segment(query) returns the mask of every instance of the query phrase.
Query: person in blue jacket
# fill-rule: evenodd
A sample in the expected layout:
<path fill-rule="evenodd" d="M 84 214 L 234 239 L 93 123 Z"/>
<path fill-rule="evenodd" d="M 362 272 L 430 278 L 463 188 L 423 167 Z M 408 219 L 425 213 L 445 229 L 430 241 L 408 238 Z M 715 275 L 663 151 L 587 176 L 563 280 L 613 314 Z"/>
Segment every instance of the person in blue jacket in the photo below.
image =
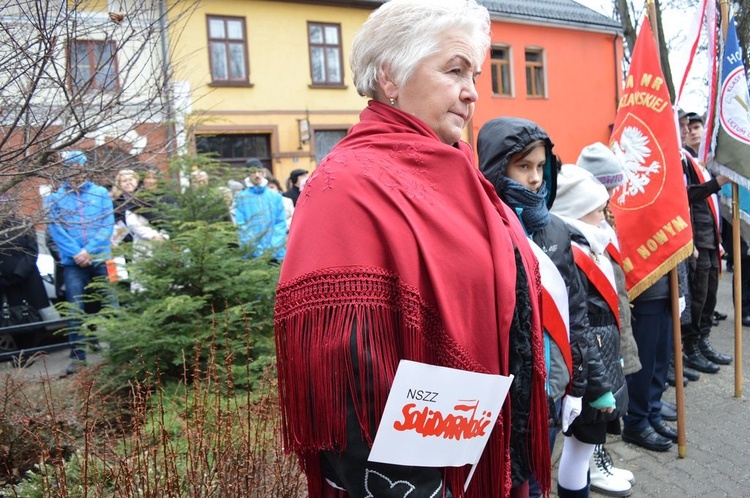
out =
<path fill-rule="evenodd" d="M 106 261 L 112 256 L 110 242 L 114 226 L 114 214 L 113 203 L 106 188 L 95 184 L 87 179 L 86 170 L 88 159 L 83 151 L 72 151 L 67 153 L 63 162 L 70 170 L 69 177 L 58 190 L 50 195 L 47 200 L 48 220 L 50 234 L 59 251 L 61 262 L 64 268 L 63 276 L 67 301 L 75 304 L 83 310 L 86 286 L 94 280 L 107 277 Z M 77 373 L 85 363 L 86 353 L 83 342 L 84 338 L 80 331 L 80 323 L 71 320 L 68 341 L 71 347 L 70 356 L 72 361 L 65 373 L 69 375 Z M 114 298 L 111 294 L 106 297 L 114 305 Z"/>
<path fill-rule="evenodd" d="M 279 261 L 285 257 L 287 228 L 286 223 L 286 214 L 281 194 L 267 187 L 267 182 L 262 165 L 258 162 L 250 166 L 248 180 L 249 186 L 238 193 L 235 198 L 235 217 L 239 232 L 240 245 L 248 248 L 248 253 L 255 257 L 270 253 L 271 257 Z"/>

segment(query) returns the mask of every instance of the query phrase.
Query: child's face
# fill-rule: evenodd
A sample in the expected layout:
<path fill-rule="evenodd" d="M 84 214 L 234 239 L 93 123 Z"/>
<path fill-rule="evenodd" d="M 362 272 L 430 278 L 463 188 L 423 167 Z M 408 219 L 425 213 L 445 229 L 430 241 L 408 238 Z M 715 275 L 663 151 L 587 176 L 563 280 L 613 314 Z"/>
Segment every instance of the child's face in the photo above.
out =
<path fill-rule="evenodd" d="M 599 227 L 604 220 L 605 222 L 605 209 L 607 204 L 605 203 L 593 211 L 578 219 L 581 221 L 588 224 Z"/>
<path fill-rule="evenodd" d="M 539 190 L 543 183 L 543 179 L 544 167 L 546 163 L 546 151 L 544 145 L 539 145 L 533 149 L 524 157 L 520 157 L 520 153 L 513 156 L 510 161 L 506 169 L 505 175 L 509 178 L 521 184 L 528 189 L 535 193 Z"/>

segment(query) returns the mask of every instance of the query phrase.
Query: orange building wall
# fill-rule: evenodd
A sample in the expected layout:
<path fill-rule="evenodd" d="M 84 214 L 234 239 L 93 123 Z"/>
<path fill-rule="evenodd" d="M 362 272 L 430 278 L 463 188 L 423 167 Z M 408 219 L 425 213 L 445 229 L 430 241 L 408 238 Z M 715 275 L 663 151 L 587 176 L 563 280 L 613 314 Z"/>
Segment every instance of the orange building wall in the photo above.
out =
<path fill-rule="evenodd" d="M 555 145 L 555 151 L 565 164 L 575 162 L 583 147 L 597 141 L 608 143 L 611 125 L 614 121 L 622 77 L 621 71 L 622 47 L 621 38 L 612 34 L 598 33 L 559 28 L 500 22 L 492 22 L 492 43 L 509 45 L 512 49 L 512 75 L 514 87 L 514 97 L 492 97 L 491 74 L 488 54 L 477 82 L 479 96 L 472 125 L 470 139 L 475 143 L 479 129 L 488 120 L 502 116 L 516 116 L 535 121 L 547 131 Z M 527 98 L 526 93 L 525 60 L 525 47 L 543 48 L 545 54 L 547 98 Z"/>

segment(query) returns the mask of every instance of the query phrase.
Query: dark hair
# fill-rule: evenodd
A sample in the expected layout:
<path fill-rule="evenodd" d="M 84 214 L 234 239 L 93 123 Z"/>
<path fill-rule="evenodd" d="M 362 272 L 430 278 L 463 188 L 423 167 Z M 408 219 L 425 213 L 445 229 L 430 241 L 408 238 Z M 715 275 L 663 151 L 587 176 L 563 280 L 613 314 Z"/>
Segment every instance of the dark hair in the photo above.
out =
<path fill-rule="evenodd" d="M 139 169 L 145 173 L 150 173 L 154 174 L 159 175 L 161 174 L 161 170 L 155 164 L 147 163 L 140 163 L 138 169 Z"/>
<path fill-rule="evenodd" d="M 522 149 L 511 157 L 511 161 L 516 160 L 522 159 L 529 155 L 535 148 L 540 146 L 544 147 L 546 152 L 546 143 L 544 139 L 540 139 L 532 141 L 528 144 Z"/>
<path fill-rule="evenodd" d="M 688 124 L 695 122 L 699 122 L 704 125 L 704 120 L 702 116 L 697 113 L 691 112 L 690 112 L 686 114 Z"/>
<path fill-rule="evenodd" d="M 268 178 L 269 185 L 270 184 L 271 184 L 275 185 L 280 193 L 283 193 L 284 191 L 281 186 L 280 182 L 274 177 L 272 178 Z"/>
<path fill-rule="evenodd" d="M 527 144 L 524 148 L 510 156 L 506 165 L 506 170 L 503 171 L 503 176 L 507 176 L 507 165 L 514 161 L 520 160 L 528 156 L 535 148 L 540 146 L 544 148 L 546 161 L 544 169 L 544 181 L 547 186 L 547 206 L 549 209 L 552 205 L 556 196 L 557 184 L 557 175 L 560 170 L 562 163 L 559 157 L 552 153 L 551 149 L 552 145 L 549 139 L 537 139 Z"/>

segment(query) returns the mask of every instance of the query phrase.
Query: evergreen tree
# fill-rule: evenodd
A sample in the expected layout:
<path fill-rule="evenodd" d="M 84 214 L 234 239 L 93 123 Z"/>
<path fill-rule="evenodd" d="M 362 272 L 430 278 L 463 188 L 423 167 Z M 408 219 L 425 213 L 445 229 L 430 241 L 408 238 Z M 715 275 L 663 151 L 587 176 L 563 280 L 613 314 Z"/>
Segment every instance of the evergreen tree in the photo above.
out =
<path fill-rule="evenodd" d="M 95 329 L 97 338 L 108 345 L 103 373 L 112 379 L 112 390 L 126 388 L 132 379 L 143 379 L 156 372 L 168 377 L 181 378 L 186 366 L 188 375 L 203 364 L 213 348 L 231 350 L 231 366 L 235 383 L 253 382 L 274 359 L 273 308 L 279 268 L 266 257 L 248 258 L 238 246 L 237 228 L 229 221 L 227 201 L 221 192 L 210 186 L 192 186 L 181 192 L 178 183 L 163 185 L 157 192 L 141 198 L 144 211 L 149 211 L 151 222 L 169 234 L 169 240 L 152 243 L 150 257 L 132 259 L 132 245 L 128 244 L 121 248 L 127 257 L 130 279 L 143 290 L 133 291 L 121 282 L 112 286 L 118 294 L 119 307 L 107 308 L 97 315 L 86 319 L 86 324 Z M 184 160 L 177 166 L 186 167 Z"/>

